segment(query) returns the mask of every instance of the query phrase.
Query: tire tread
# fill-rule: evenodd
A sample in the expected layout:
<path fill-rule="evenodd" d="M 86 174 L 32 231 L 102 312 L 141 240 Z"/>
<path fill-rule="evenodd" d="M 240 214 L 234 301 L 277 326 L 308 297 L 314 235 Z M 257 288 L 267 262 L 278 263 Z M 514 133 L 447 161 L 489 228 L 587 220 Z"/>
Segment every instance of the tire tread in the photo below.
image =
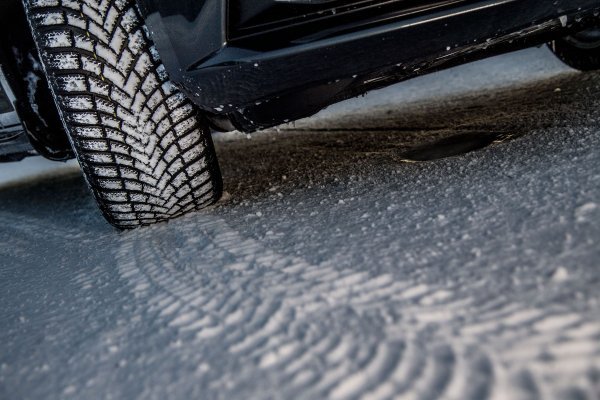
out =
<path fill-rule="evenodd" d="M 26 9 L 57 104 L 79 161 L 99 205 L 108 221 L 119 228 L 129 228 L 167 220 L 215 202 L 221 195 L 221 180 L 209 130 L 198 109 L 170 82 L 147 32 L 133 0 L 74 1 L 68 0 L 25 0 Z"/>

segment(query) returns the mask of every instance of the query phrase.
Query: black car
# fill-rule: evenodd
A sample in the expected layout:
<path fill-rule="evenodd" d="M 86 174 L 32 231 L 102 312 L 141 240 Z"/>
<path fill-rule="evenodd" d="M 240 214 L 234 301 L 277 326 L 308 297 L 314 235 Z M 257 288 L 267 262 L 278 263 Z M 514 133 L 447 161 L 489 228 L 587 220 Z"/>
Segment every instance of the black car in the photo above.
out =
<path fill-rule="evenodd" d="M 109 222 L 122 229 L 166 220 L 216 202 L 221 194 L 221 180 L 210 131 L 256 131 L 313 114 L 330 104 L 422 74 L 485 57 L 545 43 L 566 63 L 583 71 L 600 68 L 600 0 L 23 0 L 3 0 L 0 11 L 1 44 L 0 49 L 0 158 L 13 161 L 34 153 L 57 161 L 77 157 L 99 205 Z"/>

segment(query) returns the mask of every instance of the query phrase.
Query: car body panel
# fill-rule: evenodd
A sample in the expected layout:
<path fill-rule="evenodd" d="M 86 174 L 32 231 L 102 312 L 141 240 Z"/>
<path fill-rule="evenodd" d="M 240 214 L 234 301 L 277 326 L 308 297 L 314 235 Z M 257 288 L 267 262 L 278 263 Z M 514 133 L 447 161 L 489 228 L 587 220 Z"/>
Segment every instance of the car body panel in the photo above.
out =
<path fill-rule="evenodd" d="M 296 30 L 294 35 L 270 28 L 244 36 L 232 29 L 227 0 L 139 0 L 149 30 L 172 80 L 197 104 L 206 111 L 216 126 L 224 130 L 237 129 L 248 131 L 265 128 L 312 114 L 332 103 L 412 77 L 472 60 L 546 42 L 596 22 L 600 5 L 597 0 L 558 0 L 402 1 L 362 1 L 353 3 L 402 3 L 402 8 L 348 21 L 344 24 L 319 22 L 312 25 L 312 34 Z M 329 0 L 316 2 L 291 1 L 295 7 L 301 7 L 303 3 L 313 3 L 326 7 L 340 2 Z M 334 18 L 340 6 L 336 4 L 330 18 Z M 281 3 L 274 0 L 261 0 L 262 3 Z"/>

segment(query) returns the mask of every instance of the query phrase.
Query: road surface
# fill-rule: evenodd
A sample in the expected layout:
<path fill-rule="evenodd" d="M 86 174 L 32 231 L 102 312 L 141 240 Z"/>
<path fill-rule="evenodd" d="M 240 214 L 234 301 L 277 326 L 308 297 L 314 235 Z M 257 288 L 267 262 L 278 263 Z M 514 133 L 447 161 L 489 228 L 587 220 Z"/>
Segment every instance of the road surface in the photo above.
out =
<path fill-rule="evenodd" d="M 532 49 L 426 76 L 332 107 L 315 118 L 249 136 L 234 133 L 215 136 L 227 194 L 217 206 L 168 223 L 120 234 L 103 221 L 81 176 L 73 166 L 66 166 L 51 177 L 16 181 L 6 177 L 24 165 L 34 176 L 39 161 L 0 166 L 3 181 L 0 196 L 0 398 L 287 399 L 599 399 L 600 390 L 600 73 L 578 73 L 561 65 L 544 49 Z"/>

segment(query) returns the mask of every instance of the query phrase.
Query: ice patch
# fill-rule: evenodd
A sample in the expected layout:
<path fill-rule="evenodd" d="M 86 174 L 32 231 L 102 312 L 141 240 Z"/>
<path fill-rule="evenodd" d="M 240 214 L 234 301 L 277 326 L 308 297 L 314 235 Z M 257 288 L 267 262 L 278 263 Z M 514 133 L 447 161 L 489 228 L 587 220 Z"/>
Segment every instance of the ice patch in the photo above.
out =
<path fill-rule="evenodd" d="M 569 272 L 566 268 L 561 266 L 556 269 L 552 275 L 551 280 L 558 283 L 568 280 L 569 276 Z"/>
<path fill-rule="evenodd" d="M 592 202 L 588 202 L 577 208 L 575 211 L 576 222 L 585 222 L 589 220 L 592 213 L 598 209 L 598 205 L 597 204 Z"/>

